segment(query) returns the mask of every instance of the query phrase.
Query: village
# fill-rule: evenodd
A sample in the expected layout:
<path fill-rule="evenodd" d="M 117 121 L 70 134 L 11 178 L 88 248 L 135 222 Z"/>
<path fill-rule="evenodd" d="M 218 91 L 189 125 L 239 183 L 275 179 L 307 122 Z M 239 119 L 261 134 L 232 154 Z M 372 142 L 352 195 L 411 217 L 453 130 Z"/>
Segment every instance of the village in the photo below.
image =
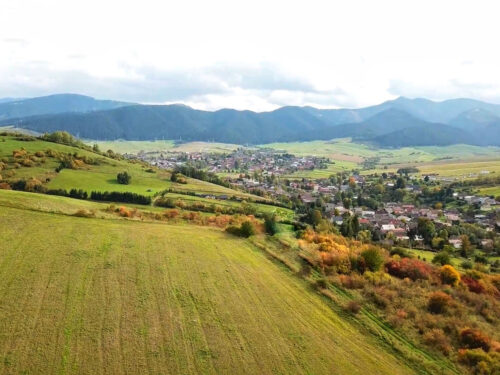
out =
<path fill-rule="evenodd" d="M 186 152 L 141 152 L 136 155 L 129 155 L 164 169 L 175 170 L 185 165 L 218 176 L 233 187 L 273 200 L 294 209 L 298 215 L 305 216 L 308 211 L 317 210 L 336 227 L 341 227 L 346 217 L 356 216 L 361 230 L 369 230 L 373 240 L 385 244 L 425 248 L 434 248 L 418 231 L 419 220 L 426 220 L 432 223 L 436 231 L 447 233 L 446 244 L 456 249 L 462 248 L 462 236 L 458 226 L 468 224 L 479 228 L 482 234 L 474 239 L 478 248 L 493 249 L 496 243 L 494 239 L 500 227 L 499 211 L 500 203 L 493 197 L 475 195 L 450 188 L 455 180 L 443 178 L 436 174 L 420 177 L 408 170 L 378 174 L 361 175 L 356 171 L 333 174 L 328 178 L 310 179 L 293 177 L 295 172 L 326 168 L 329 159 L 310 156 L 298 156 L 263 148 L 239 148 L 230 153 Z M 226 196 L 205 196 L 214 199 L 231 199 Z M 444 193 L 438 196 L 433 195 L 436 189 Z"/>

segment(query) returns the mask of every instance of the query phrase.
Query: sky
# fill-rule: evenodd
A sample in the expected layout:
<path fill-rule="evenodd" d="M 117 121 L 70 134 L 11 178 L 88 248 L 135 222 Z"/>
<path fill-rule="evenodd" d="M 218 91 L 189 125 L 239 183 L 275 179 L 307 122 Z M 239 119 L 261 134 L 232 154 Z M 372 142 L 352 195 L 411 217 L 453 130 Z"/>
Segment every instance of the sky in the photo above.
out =
<path fill-rule="evenodd" d="M 183 103 L 199 109 L 231 108 L 264 111 L 287 105 L 309 105 L 323 108 L 360 107 L 376 104 L 399 96 L 424 97 L 437 101 L 464 96 L 500 104 L 500 94 L 499 1 L 424 0 L 274 1 L 237 1 L 73 0 L 0 0 L 0 97 L 30 97 L 67 92 L 84 94 L 98 98 L 147 103 Z"/>

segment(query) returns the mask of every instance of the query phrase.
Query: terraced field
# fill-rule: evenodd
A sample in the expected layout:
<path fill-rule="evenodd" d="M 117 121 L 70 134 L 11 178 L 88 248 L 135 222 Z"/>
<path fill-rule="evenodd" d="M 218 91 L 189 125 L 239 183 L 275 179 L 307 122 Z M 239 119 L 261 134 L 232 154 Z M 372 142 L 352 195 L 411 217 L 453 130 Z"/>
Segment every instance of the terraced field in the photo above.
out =
<path fill-rule="evenodd" d="M 0 372 L 7 374 L 102 374 L 389 374 L 413 374 L 412 370 L 378 344 L 376 340 L 334 312 L 324 298 L 311 291 L 304 282 L 274 262 L 248 241 L 232 237 L 218 230 L 198 226 L 145 223 L 122 220 L 88 219 L 6 207 L 0 203 Z"/>

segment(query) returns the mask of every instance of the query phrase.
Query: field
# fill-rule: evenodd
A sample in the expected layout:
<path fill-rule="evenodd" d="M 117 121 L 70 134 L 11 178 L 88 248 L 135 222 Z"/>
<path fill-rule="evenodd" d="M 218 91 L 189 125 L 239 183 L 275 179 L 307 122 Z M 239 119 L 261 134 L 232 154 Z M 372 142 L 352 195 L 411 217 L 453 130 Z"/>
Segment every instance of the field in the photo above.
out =
<path fill-rule="evenodd" d="M 98 165 L 87 165 L 78 169 L 64 169 L 57 174 L 55 170 L 60 162 L 54 158 L 46 158 L 46 162 L 37 166 L 13 169 L 15 179 L 21 178 L 25 179 L 36 178 L 42 181 L 50 179 L 46 186 L 50 189 L 65 189 L 69 190 L 73 188 L 82 189 L 88 192 L 95 191 L 127 191 L 144 195 L 152 195 L 163 190 L 170 188 L 181 191 L 196 192 L 202 194 L 225 195 L 246 198 L 263 199 L 239 191 L 202 181 L 188 178 L 188 184 L 179 184 L 170 182 L 170 172 L 158 170 L 154 173 L 147 172 L 146 166 L 132 163 L 122 160 L 111 159 L 95 153 L 70 146 L 38 140 L 34 141 L 22 141 L 9 136 L 0 136 L 0 158 L 11 158 L 13 151 L 23 148 L 31 154 L 37 151 L 45 151 L 49 149 L 62 153 L 69 153 L 98 159 Z M 117 182 L 116 175 L 126 170 L 133 177 L 130 185 L 122 185 Z"/>
<path fill-rule="evenodd" d="M 438 173 L 441 177 L 473 178 L 485 170 L 495 173 L 500 173 L 500 147 L 484 147 L 465 145 L 408 147 L 397 149 L 384 149 L 353 142 L 349 139 L 335 139 L 330 141 L 320 141 L 277 143 L 265 144 L 258 147 L 270 148 L 283 152 L 287 152 L 300 156 L 312 155 L 331 158 L 332 162 L 326 170 L 300 171 L 285 177 L 290 178 L 326 178 L 335 173 L 355 169 L 361 169 L 363 161 L 370 159 L 376 159 L 376 168 L 362 171 L 366 174 L 388 172 L 395 172 L 398 168 L 408 166 L 416 166 L 421 170 L 421 174 Z M 237 145 L 205 142 L 193 142 L 177 144 L 172 141 L 114 141 L 110 142 L 96 142 L 104 150 L 111 149 L 120 153 L 137 153 L 141 151 L 151 152 L 158 151 L 199 152 L 230 152 L 240 146 Z"/>
<path fill-rule="evenodd" d="M 495 197 L 500 196 L 500 186 L 496 186 L 492 187 L 481 188 L 478 192 L 482 195 L 494 196 Z"/>
<path fill-rule="evenodd" d="M 215 229 L 195 226 L 137 222 L 126 220 L 87 219 L 2 206 L 0 199 L 0 294 L 0 372 L 7 374 L 87 373 L 144 374 L 258 374 L 412 374 L 412 370 L 381 346 L 376 339 L 335 312 L 328 302 L 282 266 L 272 261 L 249 241 L 235 238 Z M 40 198 L 60 198 L 13 192 L 5 192 Z M 20 195 L 12 205 L 23 199 Z"/>
<path fill-rule="evenodd" d="M 124 141 L 118 140 L 116 141 L 86 141 L 90 145 L 97 144 L 101 150 L 106 150 L 111 149 L 114 151 L 122 154 L 127 153 L 133 153 L 135 154 L 141 151 L 146 152 L 160 152 L 164 151 L 181 152 L 229 152 L 241 146 L 238 145 L 220 143 L 202 142 L 198 142 L 176 143 L 171 140 L 143 141 Z"/>

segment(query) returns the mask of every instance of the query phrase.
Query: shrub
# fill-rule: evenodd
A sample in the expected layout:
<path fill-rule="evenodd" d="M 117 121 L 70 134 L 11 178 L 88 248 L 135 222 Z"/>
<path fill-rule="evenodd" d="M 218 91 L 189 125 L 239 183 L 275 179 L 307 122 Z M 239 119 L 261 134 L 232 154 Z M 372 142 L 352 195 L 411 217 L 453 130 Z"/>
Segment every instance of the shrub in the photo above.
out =
<path fill-rule="evenodd" d="M 402 258 L 413 258 L 414 256 L 411 252 L 403 248 L 399 247 L 394 247 L 390 250 L 390 254 L 391 256 L 396 255 L 400 256 Z"/>
<path fill-rule="evenodd" d="M 479 294 L 484 293 L 485 289 L 484 285 L 480 283 L 481 282 L 469 276 L 465 276 L 461 278 L 462 283 L 467 286 L 468 290 L 474 293 Z"/>
<path fill-rule="evenodd" d="M 444 265 L 444 266 L 440 268 L 440 276 L 443 283 L 448 284 L 453 286 L 457 286 L 459 284 L 460 280 L 460 275 L 458 271 L 453 267 L 450 265 Z"/>
<path fill-rule="evenodd" d="M 353 314 L 358 314 L 361 309 L 361 305 L 359 302 L 355 301 L 350 301 L 345 307 L 346 311 L 347 311 Z"/>
<path fill-rule="evenodd" d="M 431 313 L 436 314 L 441 314 L 445 312 L 449 306 L 452 300 L 452 298 L 447 294 L 443 292 L 439 291 L 438 291 L 431 294 L 428 301 L 428 309 Z"/>
<path fill-rule="evenodd" d="M 378 248 L 374 247 L 370 247 L 369 249 L 365 250 L 361 253 L 361 257 L 364 259 L 366 266 L 370 271 L 375 272 L 379 270 L 382 265 L 384 261 L 383 255 L 382 255 L 380 250 Z"/>
<path fill-rule="evenodd" d="M 392 275 L 403 279 L 408 278 L 414 281 L 420 279 L 425 280 L 429 279 L 432 272 L 432 267 L 424 262 L 416 259 L 404 258 L 400 260 L 392 260 L 386 264 L 387 272 Z"/>
<path fill-rule="evenodd" d="M 424 334 L 423 339 L 426 344 L 437 349 L 443 353 L 443 354 L 448 355 L 451 350 L 451 346 L 448 338 L 442 329 L 434 328 Z"/>
<path fill-rule="evenodd" d="M 0 189 L 5 190 L 12 190 L 12 188 L 9 183 L 5 182 L 0 182 Z"/>
<path fill-rule="evenodd" d="M 450 265 L 451 263 L 451 258 L 448 252 L 446 251 L 442 251 L 437 254 L 436 254 L 432 260 L 432 263 L 435 264 L 439 264 L 443 266 L 446 265 Z"/>
<path fill-rule="evenodd" d="M 365 279 L 369 281 L 370 283 L 378 286 L 381 285 L 385 285 L 391 283 L 392 280 L 390 275 L 382 271 L 374 272 L 367 271 L 364 275 Z"/>
<path fill-rule="evenodd" d="M 473 263 L 471 261 L 467 260 L 466 260 L 461 263 L 461 267 L 468 270 L 473 268 Z"/>
<path fill-rule="evenodd" d="M 243 222 L 240 229 L 242 238 L 243 237 L 249 237 L 255 234 L 255 228 L 251 221 L 246 221 L 244 222 Z"/>
<path fill-rule="evenodd" d="M 264 218 L 265 221 L 264 222 L 266 233 L 270 234 L 268 235 L 273 235 L 277 233 L 278 231 L 277 223 L 276 220 L 276 216 L 273 214 L 266 214 Z"/>
<path fill-rule="evenodd" d="M 85 209 L 80 209 L 75 213 L 74 212 L 73 216 L 82 217 L 88 218 L 96 216 L 95 215 L 95 213 L 90 211 L 88 211 Z"/>
<path fill-rule="evenodd" d="M 129 218 L 133 216 L 131 211 L 125 207 L 124 206 L 120 206 L 122 207 L 119 207 L 119 211 L 118 211 L 120 216 Z"/>
<path fill-rule="evenodd" d="M 469 349 L 473 349 L 480 348 L 487 352 L 489 351 L 490 347 L 491 340 L 484 334 L 479 330 L 468 328 L 464 328 L 466 329 L 461 330 L 459 336 L 461 345 L 465 348 Z"/>
<path fill-rule="evenodd" d="M 130 184 L 131 180 L 131 176 L 125 171 L 117 174 L 117 179 L 118 183 L 127 185 Z"/>

